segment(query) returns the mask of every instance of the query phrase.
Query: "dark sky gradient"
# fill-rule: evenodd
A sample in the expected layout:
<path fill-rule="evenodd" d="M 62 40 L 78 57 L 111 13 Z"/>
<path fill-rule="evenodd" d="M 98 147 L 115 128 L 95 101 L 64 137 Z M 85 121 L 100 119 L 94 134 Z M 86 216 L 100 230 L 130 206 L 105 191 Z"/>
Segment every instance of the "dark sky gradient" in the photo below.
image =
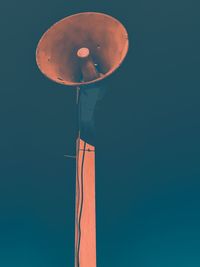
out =
<path fill-rule="evenodd" d="M 65 1 L 61 0 L 9 1 L 1 2 L 1 56 L 0 119 L 0 267 L 58 267 L 73 266 L 74 228 L 75 161 L 65 158 L 63 154 L 75 154 L 75 92 L 71 89 L 51 82 L 40 73 L 35 62 L 35 51 L 38 40 L 46 29 L 61 18 L 81 11 L 95 11 L 107 13 L 121 20 L 127 28 L 130 38 L 130 48 L 128 56 L 121 68 L 107 82 L 108 90 L 96 113 L 97 145 L 96 163 L 97 221 L 97 245 L 98 267 L 200 267 L 200 103 L 200 80 L 199 76 L 200 54 L 200 36 L 199 1 L 171 1 L 145 0 L 103 1 Z"/>

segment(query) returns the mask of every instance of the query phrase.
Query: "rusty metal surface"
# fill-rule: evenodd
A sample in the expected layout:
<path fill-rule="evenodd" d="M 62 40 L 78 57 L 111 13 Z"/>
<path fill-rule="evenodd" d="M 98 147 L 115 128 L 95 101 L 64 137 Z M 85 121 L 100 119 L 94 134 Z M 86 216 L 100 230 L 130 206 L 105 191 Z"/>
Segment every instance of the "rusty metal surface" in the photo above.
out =
<path fill-rule="evenodd" d="M 51 28 L 44 33 L 38 44 L 36 52 L 36 59 L 38 66 L 43 74 L 55 82 L 70 86 L 79 86 L 82 84 L 81 79 L 81 71 L 78 57 L 77 56 L 77 51 L 82 47 L 86 47 L 91 51 L 91 55 L 94 61 L 97 65 L 99 70 L 103 75 L 96 79 L 95 82 L 103 79 L 115 71 L 120 65 L 126 56 L 128 49 L 128 35 L 126 29 L 119 21 L 112 17 L 105 14 L 92 12 L 84 12 L 67 17 L 54 24 Z M 86 84 L 93 83 L 94 81 L 83 82 Z"/>

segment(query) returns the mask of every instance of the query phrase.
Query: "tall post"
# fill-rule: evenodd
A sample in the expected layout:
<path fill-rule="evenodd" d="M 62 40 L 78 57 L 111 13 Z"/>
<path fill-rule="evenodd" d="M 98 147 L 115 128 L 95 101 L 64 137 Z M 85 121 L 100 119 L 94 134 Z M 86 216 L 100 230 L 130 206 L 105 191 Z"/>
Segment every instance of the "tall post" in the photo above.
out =
<path fill-rule="evenodd" d="M 76 198 L 75 233 L 75 267 L 96 267 L 96 222 L 95 199 L 95 147 L 78 138 L 77 141 L 77 158 L 76 187 Z"/>
<path fill-rule="evenodd" d="M 95 187 L 95 147 L 84 140 L 81 139 L 80 124 L 81 124 L 80 103 L 80 99 L 81 95 L 80 92 L 81 88 L 77 89 L 77 94 L 79 129 L 79 134 L 76 143 L 76 192 L 75 225 L 75 267 L 96 267 L 96 222 Z M 93 80 L 99 77 L 99 74 L 95 67 L 91 57 L 90 52 L 88 48 L 82 48 L 78 50 L 77 55 L 79 59 L 82 75 L 82 80 L 87 81 Z"/>

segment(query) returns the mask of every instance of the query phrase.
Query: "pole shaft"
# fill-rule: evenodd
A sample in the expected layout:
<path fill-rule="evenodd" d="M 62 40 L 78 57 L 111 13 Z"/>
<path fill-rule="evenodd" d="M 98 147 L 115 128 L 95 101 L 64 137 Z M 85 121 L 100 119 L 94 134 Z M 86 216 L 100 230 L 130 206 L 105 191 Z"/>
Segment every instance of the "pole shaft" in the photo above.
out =
<path fill-rule="evenodd" d="M 95 196 L 95 147 L 83 141 L 82 139 L 78 138 L 77 141 L 77 156 L 76 187 L 76 207 L 75 230 L 75 267 L 96 267 L 96 219 Z"/>

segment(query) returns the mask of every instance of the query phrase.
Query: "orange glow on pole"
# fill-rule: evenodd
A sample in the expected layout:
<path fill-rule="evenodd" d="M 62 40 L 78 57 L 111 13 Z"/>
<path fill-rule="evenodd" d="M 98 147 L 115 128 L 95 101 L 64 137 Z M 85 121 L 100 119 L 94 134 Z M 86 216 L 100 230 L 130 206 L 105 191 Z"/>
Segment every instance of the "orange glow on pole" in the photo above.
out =
<path fill-rule="evenodd" d="M 95 147 L 87 143 L 82 140 L 77 139 L 77 164 L 76 187 L 76 203 L 75 226 L 75 267 L 96 267 L 96 222 L 95 199 Z"/>

